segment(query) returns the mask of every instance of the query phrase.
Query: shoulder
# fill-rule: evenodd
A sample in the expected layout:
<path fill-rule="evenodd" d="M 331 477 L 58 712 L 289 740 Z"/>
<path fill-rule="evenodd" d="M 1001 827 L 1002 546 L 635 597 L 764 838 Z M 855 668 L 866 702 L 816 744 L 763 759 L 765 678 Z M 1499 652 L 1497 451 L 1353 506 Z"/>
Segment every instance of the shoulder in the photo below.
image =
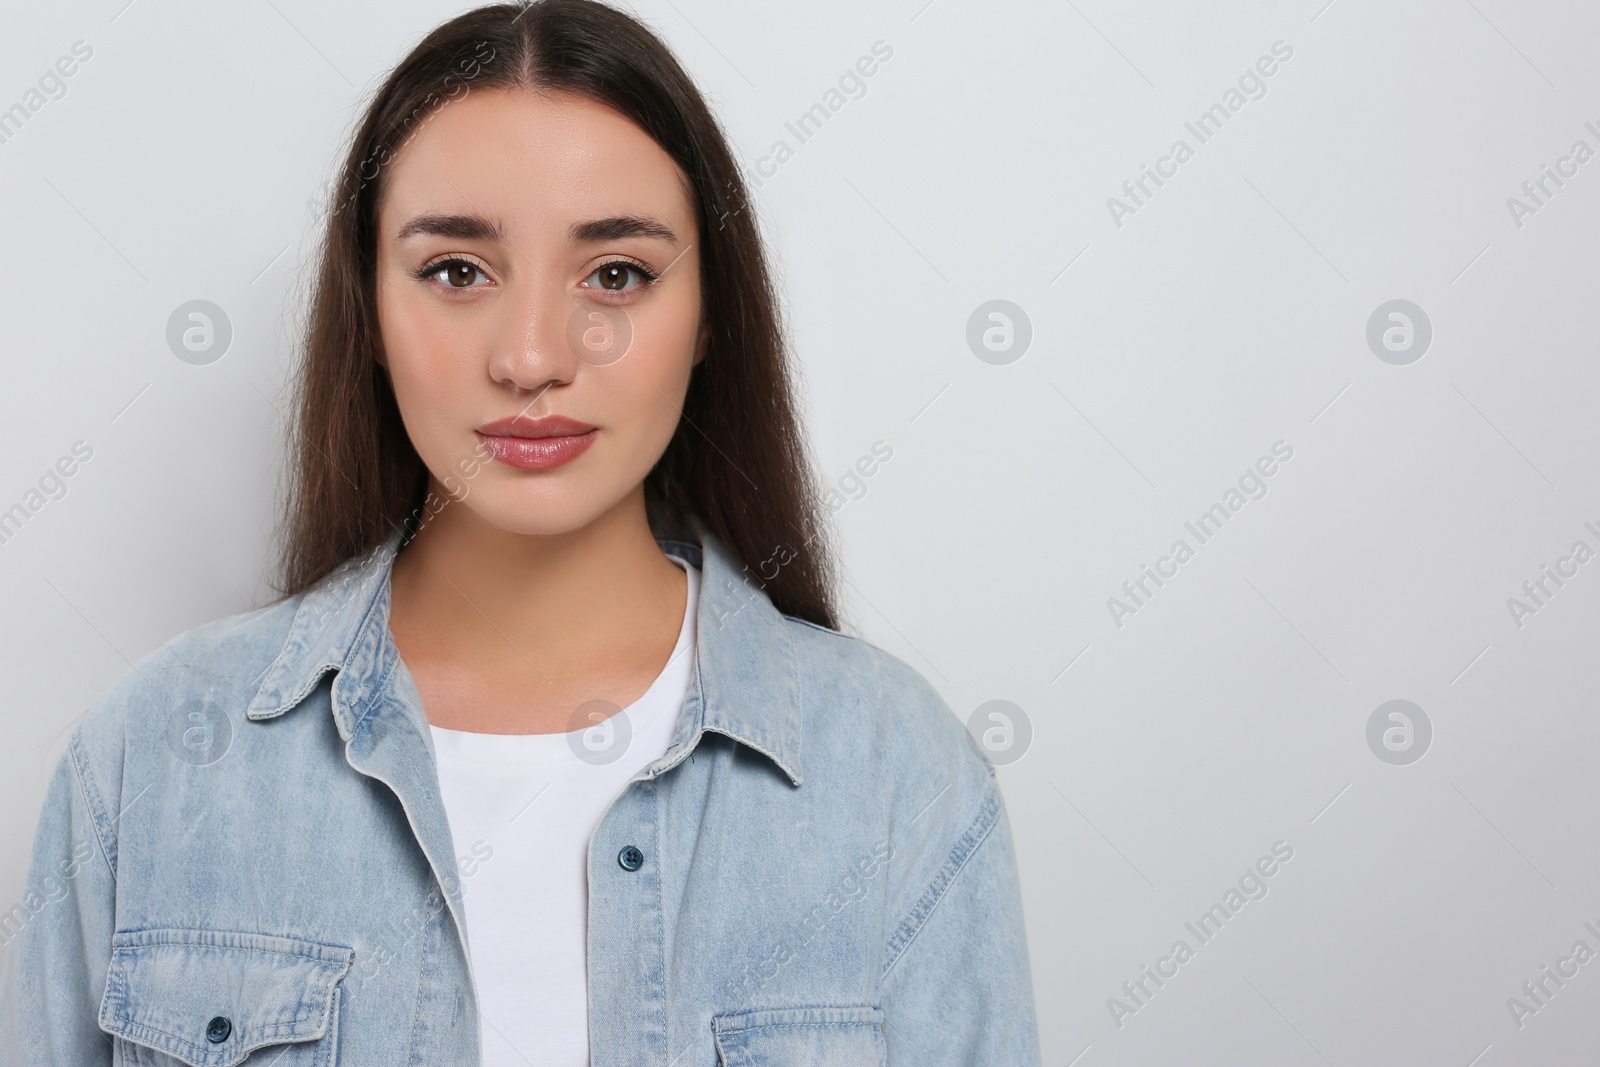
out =
<path fill-rule="evenodd" d="M 83 726 L 90 728 L 120 718 L 131 722 L 189 696 L 225 699 L 253 691 L 283 649 L 302 597 L 298 594 L 266 606 L 226 616 L 181 632 L 138 659 L 117 677 L 86 715 Z"/>
<path fill-rule="evenodd" d="M 815 714 L 825 723 L 843 711 L 852 713 L 867 706 L 897 754 L 939 764 L 955 775 L 991 777 L 993 768 L 972 743 L 955 710 L 927 677 L 907 662 L 866 639 L 831 630 L 804 620 L 783 616 L 795 651 L 803 709 L 808 721 Z"/>
<path fill-rule="evenodd" d="M 980 752 L 962 720 L 930 680 L 910 664 L 869 641 L 785 616 L 797 658 L 804 739 L 804 760 L 807 782 L 848 777 L 856 784 L 844 790 L 873 801 L 895 853 L 907 859 L 899 867 L 903 892 L 912 895 L 952 879 L 1004 814 L 994 767 Z"/>
<path fill-rule="evenodd" d="M 886 743 L 891 741 L 893 754 L 925 764 L 937 764 L 955 775 L 989 777 L 991 766 L 977 751 L 954 709 L 926 676 L 907 662 L 866 639 L 828 629 L 805 620 L 784 616 L 795 653 L 803 708 L 808 723 L 815 715 L 825 724 L 842 713 L 851 714 L 868 707 Z"/>
<path fill-rule="evenodd" d="M 296 595 L 266 606 L 226 616 L 183 631 L 129 664 L 87 709 L 72 733 L 67 753 L 85 787 L 111 804 L 121 793 L 124 774 L 145 772 L 144 763 L 169 751 L 174 737 L 181 737 L 192 713 L 217 708 L 238 727 L 259 683 L 282 650 L 303 595 Z"/>

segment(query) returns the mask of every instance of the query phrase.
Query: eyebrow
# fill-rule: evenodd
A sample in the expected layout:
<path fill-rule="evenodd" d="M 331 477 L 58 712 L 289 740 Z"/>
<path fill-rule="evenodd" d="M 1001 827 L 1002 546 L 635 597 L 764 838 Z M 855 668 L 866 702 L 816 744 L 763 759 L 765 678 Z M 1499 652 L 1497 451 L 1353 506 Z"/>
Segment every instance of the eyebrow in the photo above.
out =
<path fill-rule="evenodd" d="M 659 239 L 675 245 L 679 241 L 672 229 L 660 221 L 646 217 L 632 216 L 614 216 L 574 224 L 569 230 L 570 237 L 576 243 L 588 243 L 632 237 Z"/>
<path fill-rule="evenodd" d="M 501 222 L 476 215 L 452 215 L 428 214 L 415 217 L 399 228 L 395 239 L 402 240 L 412 236 L 427 234 L 464 240 L 505 241 L 505 232 Z M 613 216 L 575 223 L 569 229 L 569 238 L 576 243 L 589 243 L 633 237 L 663 240 L 676 246 L 678 238 L 669 226 L 652 218 L 637 216 Z"/>
<path fill-rule="evenodd" d="M 414 235 L 428 234 L 457 239 L 503 241 L 505 234 L 501 224 L 476 215 L 451 215 L 427 214 L 412 218 L 397 231 L 396 239 L 402 240 Z"/>

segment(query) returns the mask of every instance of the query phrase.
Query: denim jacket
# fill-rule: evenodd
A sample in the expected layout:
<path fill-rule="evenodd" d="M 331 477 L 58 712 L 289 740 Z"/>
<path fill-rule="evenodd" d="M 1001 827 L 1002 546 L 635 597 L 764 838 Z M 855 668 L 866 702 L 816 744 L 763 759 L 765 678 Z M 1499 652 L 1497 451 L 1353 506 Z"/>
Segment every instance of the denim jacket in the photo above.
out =
<path fill-rule="evenodd" d="M 7 955 L 0 997 L 0 1055 L 12 1063 L 312 1067 L 478 1064 L 481 1039 L 461 901 L 471 862 L 451 839 L 422 702 L 388 629 L 390 569 L 400 532 L 301 594 L 184 632 L 125 671 L 77 725 L 55 770 L 39 820 L 24 901 L 0 920 Z M 913 668 L 869 643 L 779 613 L 721 541 L 696 520 L 691 533 L 656 532 L 660 545 L 702 568 L 695 665 L 670 748 L 619 790 L 589 843 L 587 954 L 591 1061 L 601 1067 L 1037 1065 L 1036 1021 L 1012 840 L 994 771 L 940 695 Z"/>

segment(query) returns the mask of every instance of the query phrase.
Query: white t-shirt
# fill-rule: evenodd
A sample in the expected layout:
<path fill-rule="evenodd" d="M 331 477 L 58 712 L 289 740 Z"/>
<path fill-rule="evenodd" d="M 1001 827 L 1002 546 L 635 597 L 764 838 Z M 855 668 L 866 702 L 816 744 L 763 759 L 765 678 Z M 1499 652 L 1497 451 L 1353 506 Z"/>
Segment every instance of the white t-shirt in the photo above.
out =
<path fill-rule="evenodd" d="M 691 676 L 700 572 L 684 560 L 668 556 L 688 574 L 688 594 L 683 623 L 669 662 L 640 699 L 598 724 L 571 733 L 510 735 L 457 731 L 431 726 L 442 795 L 457 853 L 473 973 L 480 998 L 483 1067 L 524 1067 L 528 1064 L 586 1067 L 589 1062 L 587 1019 L 587 870 L 589 837 L 607 806 L 639 769 L 661 757 L 670 744 Z"/>

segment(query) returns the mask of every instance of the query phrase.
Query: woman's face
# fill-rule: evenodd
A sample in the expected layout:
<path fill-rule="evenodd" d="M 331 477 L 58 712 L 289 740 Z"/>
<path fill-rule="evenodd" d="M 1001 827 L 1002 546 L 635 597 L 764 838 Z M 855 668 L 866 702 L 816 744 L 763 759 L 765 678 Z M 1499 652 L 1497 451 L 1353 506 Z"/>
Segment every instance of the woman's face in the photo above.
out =
<path fill-rule="evenodd" d="M 502 530 L 549 535 L 577 529 L 596 519 L 638 489 L 676 430 L 691 370 L 705 352 L 695 221 L 681 170 L 649 136 L 619 113 L 583 97 L 488 89 L 450 103 L 431 116 L 391 162 L 378 214 L 376 291 L 382 352 L 408 436 L 440 488 L 462 506 Z"/>

